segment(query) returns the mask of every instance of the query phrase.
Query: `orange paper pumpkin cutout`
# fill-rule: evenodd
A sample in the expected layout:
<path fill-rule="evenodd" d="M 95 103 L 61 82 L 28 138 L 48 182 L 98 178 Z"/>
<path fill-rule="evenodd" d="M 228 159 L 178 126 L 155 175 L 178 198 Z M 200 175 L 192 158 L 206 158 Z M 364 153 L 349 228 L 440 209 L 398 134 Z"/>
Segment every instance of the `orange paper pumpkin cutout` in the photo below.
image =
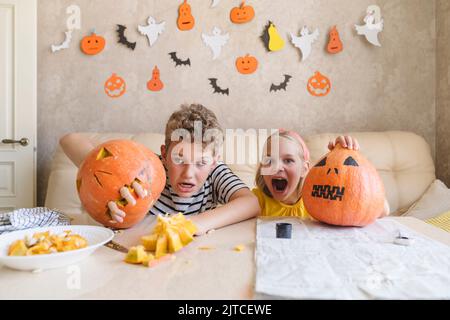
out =
<path fill-rule="evenodd" d="M 255 14 L 254 8 L 251 6 L 247 5 L 246 7 L 245 2 L 246 1 L 242 1 L 241 5 L 238 7 L 234 7 L 230 12 L 230 19 L 233 23 L 240 24 L 249 22 L 254 18 Z"/>
<path fill-rule="evenodd" d="M 178 13 L 177 25 L 179 29 L 179 30 L 186 31 L 190 30 L 193 28 L 195 24 L 195 20 L 191 12 L 191 7 L 187 2 L 187 0 L 183 0 L 185 1 L 179 6 Z"/>
<path fill-rule="evenodd" d="M 327 47 L 327 51 L 332 54 L 336 54 L 342 51 L 343 51 L 343 44 L 340 38 L 339 33 L 336 26 L 335 26 L 330 30 L 329 35 L 329 41 Z"/>
<path fill-rule="evenodd" d="M 242 57 L 238 57 L 236 61 L 236 67 L 238 71 L 242 74 L 250 74 L 256 71 L 256 70 L 258 66 L 258 62 L 256 58 L 247 54 L 246 56 Z"/>
<path fill-rule="evenodd" d="M 126 84 L 123 78 L 122 78 L 114 73 L 113 73 L 111 77 L 105 82 L 104 86 L 104 90 L 107 95 L 112 98 L 117 98 L 122 96 L 126 91 Z"/>
<path fill-rule="evenodd" d="M 92 218 L 103 225 L 115 228 L 129 228 L 142 220 L 147 214 L 152 205 L 159 197 L 165 185 L 166 178 L 164 168 L 158 157 L 143 145 L 130 140 L 112 140 L 98 146 L 86 156 L 77 174 L 76 184 L 79 197 L 83 206 Z M 110 223 L 112 218 L 108 206 L 109 201 L 115 201 L 118 208 L 126 213 L 123 223 Z M 120 189 L 125 186 L 129 188 L 132 196 L 136 199 L 135 205 L 131 205 L 121 196 Z M 149 195 L 144 198 L 139 198 L 132 187 L 133 182 L 138 182 Z"/>
<path fill-rule="evenodd" d="M 308 81 L 307 88 L 310 94 L 317 97 L 325 96 L 330 92 L 331 88 L 331 84 L 330 80 L 319 72 L 317 71 Z"/>
<path fill-rule="evenodd" d="M 338 144 L 335 148 L 317 163 L 309 172 L 305 180 L 302 192 L 302 198 L 307 211 L 313 218 L 329 224 L 343 226 L 365 226 L 375 221 L 383 212 L 385 195 L 382 181 L 375 167 L 357 151 L 344 148 Z"/>
<path fill-rule="evenodd" d="M 147 86 L 148 90 L 153 91 L 158 91 L 162 90 L 164 86 L 162 81 L 160 79 L 160 72 L 157 66 L 155 66 L 152 73 L 152 78 L 151 80 L 147 82 Z"/>
<path fill-rule="evenodd" d="M 90 34 L 92 35 L 86 36 L 81 40 L 80 47 L 83 53 L 87 55 L 95 55 L 101 52 L 105 47 L 106 42 L 104 37 L 98 35 L 93 32 Z"/>

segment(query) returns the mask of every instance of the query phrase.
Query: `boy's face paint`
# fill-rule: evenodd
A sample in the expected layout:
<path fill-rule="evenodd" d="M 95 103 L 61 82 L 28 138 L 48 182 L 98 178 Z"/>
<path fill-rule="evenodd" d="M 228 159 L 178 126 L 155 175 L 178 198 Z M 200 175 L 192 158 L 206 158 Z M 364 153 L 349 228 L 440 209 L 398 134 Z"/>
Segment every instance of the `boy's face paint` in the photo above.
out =
<path fill-rule="evenodd" d="M 278 150 L 269 147 L 267 155 L 263 157 L 261 170 L 265 184 L 275 200 L 279 201 L 286 204 L 295 204 L 298 200 L 298 192 L 297 187 L 300 181 L 306 174 L 307 169 L 304 160 L 301 158 L 298 145 L 294 142 L 281 136 L 279 139 Z M 271 149 L 272 151 L 276 150 L 272 156 Z M 273 143 L 277 143 L 277 141 L 273 141 Z"/>
<path fill-rule="evenodd" d="M 190 197 L 196 194 L 204 184 L 209 174 L 215 167 L 217 159 L 211 149 L 205 148 L 200 144 L 187 142 L 172 142 L 167 151 L 163 145 L 161 149 L 165 165 L 168 171 L 168 178 L 173 191 L 180 197 Z"/>

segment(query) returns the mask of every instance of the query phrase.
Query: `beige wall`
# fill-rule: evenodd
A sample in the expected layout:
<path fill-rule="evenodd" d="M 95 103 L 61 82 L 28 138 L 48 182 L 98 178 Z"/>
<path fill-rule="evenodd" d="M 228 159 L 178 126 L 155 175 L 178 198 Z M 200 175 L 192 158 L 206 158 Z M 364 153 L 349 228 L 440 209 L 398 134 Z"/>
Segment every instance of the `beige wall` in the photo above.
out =
<path fill-rule="evenodd" d="M 436 126 L 437 133 L 436 148 L 436 166 L 438 178 L 446 182 L 447 185 L 450 186 L 450 101 L 450 14 L 450 1 L 446 0 L 438 0 L 437 3 L 437 85 Z"/>
<path fill-rule="evenodd" d="M 436 133 L 435 82 L 436 76 L 435 1 L 411 0 L 325 0 L 279 1 L 267 0 L 247 1 L 255 7 L 257 17 L 253 22 L 243 25 L 230 24 L 228 17 L 230 8 L 241 1 L 222 0 L 217 8 L 210 8 L 210 0 L 190 0 L 197 23 L 193 31 L 178 32 L 175 22 L 180 1 L 120 0 L 40 0 L 38 10 L 39 23 L 38 60 L 39 65 L 38 96 L 38 173 L 39 201 L 43 201 L 52 154 L 60 136 L 71 131 L 113 131 L 130 132 L 153 131 L 162 132 L 167 118 L 182 102 L 199 102 L 214 110 L 225 128 L 293 128 L 305 135 L 318 132 L 384 130 L 395 129 L 413 131 L 425 137 L 434 150 Z M 267 53 L 258 37 L 269 19 L 273 21 L 284 38 L 291 32 L 296 33 L 304 25 L 320 29 L 321 35 L 309 60 L 301 64 L 298 50 L 289 44 L 281 52 Z M 373 47 L 354 33 L 353 24 L 361 22 L 367 6 L 374 2 L 381 6 L 386 29 L 381 36 L 382 48 Z M 49 45 L 61 42 L 66 23 L 65 7 L 75 2 L 82 9 L 82 30 L 74 33 L 71 48 L 52 54 Z M 201 33 L 211 31 L 216 25 L 230 34 L 231 39 L 223 51 L 220 60 L 212 61 L 210 50 L 201 42 Z M 107 49 L 101 54 L 92 58 L 83 55 L 78 48 L 80 39 L 93 27 L 107 39 Z M 333 84 L 333 92 L 324 98 L 311 97 L 306 90 L 306 81 L 316 69 L 329 76 Z M 137 33 L 137 24 L 144 24 L 149 15 L 166 22 L 166 30 L 152 49 L 148 46 L 146 38 Z M 103 93 L 103 84 L 112 72 L 117 72 L 127 80 L 129 93 L 117 100 L 112 100 Z M 260 68 L 254 75 L 242 76 L 235 71 L 234 64 L 236 57 L 248 53 L 259 58 Z M 328 29 L 336 23 L 345 47 L 344 52 L 334 56 L 325 53 Z M 166 88 L 160 93 L 149 93 L 145 87 L 155 63 L 159 66 Z M 116 43 L 115 27 L 117 23 L 128 25 L 127 36 L 138 43 L 134 52 Z M 175 67 L 167 54 L 176 50 L 180 55 L 191 59 L 192 68 Z M 269 93 L 270 84 L 280 82 L 284 73 L 293 75 L 286 92 Z M 208 81 L 208 77 L 217 77 L 221 86 L 230 88 L 230 96 L 214 95 Z"/>

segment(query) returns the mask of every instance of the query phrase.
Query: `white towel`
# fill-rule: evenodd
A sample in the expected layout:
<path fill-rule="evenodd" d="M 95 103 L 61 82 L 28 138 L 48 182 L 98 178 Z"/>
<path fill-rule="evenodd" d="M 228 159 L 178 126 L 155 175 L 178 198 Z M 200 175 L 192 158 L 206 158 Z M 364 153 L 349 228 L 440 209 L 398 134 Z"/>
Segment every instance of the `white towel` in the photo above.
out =
<path fill-rule="evenodd" d="M 292 239 L 277 239 L 275 235 L 275 224 L 281 220 L 264 220 L 258 219 L 257 228 L 256 259 L 256 292 L 279 297 L 303 299 L 450 299 L 450 247 L 426 237 L 389 218 L 380 219 L 371 225 L 363 228 L 333 227 L 321 223 L 289 218 L 282 221 L 293 224 Z M 414 240 L 409 246 L 394 245 L 394 239 L 400 234 Z"/>
<path fill-rule="evenodd" d="M 32 228 L 39 227 L 53 226 L 66 225 L 70 225 L 70 218 L 63 213 L 43 207 L 39 207 L 35 208 L 24 208 L 5 213 L 0 213 L 0 234 L 13 231 Z"/>

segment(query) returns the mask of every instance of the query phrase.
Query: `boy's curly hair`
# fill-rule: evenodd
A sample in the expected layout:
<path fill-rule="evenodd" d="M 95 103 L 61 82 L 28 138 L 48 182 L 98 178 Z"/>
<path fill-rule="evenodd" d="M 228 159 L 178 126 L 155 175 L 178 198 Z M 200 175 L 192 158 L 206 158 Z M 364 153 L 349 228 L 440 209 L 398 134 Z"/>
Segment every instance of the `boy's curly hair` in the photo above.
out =
<path fill-rule="evenodd" d="M 214 149 L 213 150 L 216 155 L 223 142 L 223 131 L 216 116 L 212 111 L 200 104 L 183 104 L 178 111 L 174 112 L 170 117 L 166 125 L 165 132 L 165 145 L 168 150 L 170 144 L 173 140 L 174 131 L 177 141 L 186 139 L 186 132 L 190 138 L 190 142 L 195 142 L 195 134 L 199 135 L 201 132 L 201 141 L 203 145 L 209 145 L 213 144 Z"/>

